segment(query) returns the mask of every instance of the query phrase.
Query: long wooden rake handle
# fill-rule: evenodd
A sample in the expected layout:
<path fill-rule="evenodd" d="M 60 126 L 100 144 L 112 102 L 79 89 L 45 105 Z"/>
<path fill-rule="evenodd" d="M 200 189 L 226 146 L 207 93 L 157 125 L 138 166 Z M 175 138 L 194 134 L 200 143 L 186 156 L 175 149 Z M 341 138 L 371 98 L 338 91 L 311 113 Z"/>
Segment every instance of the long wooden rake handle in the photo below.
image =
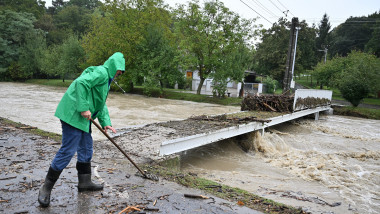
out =
<path fill-rule="evenodd" d="M 112 138 L 102 129 L 102 127 L 91 118 L 90 117 L 91 122 L 108 138 L 119 150 L 119 151 L 123 153 L 127 158 L 139 171 L 145 178 L 149 178 L 147 176 L 136 164 L 126 153 L 126 152 L 122 150 L 120 146 L 116 144 Z"/>

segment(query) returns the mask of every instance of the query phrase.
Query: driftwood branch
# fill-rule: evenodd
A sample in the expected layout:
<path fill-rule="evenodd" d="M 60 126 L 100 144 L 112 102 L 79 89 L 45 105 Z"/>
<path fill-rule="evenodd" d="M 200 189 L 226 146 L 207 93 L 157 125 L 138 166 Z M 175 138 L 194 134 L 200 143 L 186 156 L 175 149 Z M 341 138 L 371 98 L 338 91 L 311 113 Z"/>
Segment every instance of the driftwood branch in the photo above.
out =
<path fill-rule="evenodd" d="M 201 195 L 188 194 L 184 194 L 185 197 L 192 198 L 207 199 L 209 199 L 209 197 Z"/>

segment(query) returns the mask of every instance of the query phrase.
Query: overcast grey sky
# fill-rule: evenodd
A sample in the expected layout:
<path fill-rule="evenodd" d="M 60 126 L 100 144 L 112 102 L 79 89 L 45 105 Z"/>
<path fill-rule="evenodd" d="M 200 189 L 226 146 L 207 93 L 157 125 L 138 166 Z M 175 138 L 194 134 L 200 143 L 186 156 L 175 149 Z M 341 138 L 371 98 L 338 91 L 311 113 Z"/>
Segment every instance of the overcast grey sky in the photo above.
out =
<path fill-rule="evenodd" d="M 380 10 L 380 0 L 220 0 L 231 10 L 237 13 L 244 18 L 254 18 L 258 17 L 257 24 L 263 24 L 264 28 L 268 28 L 282 16 L 286 15 L 282 12 L 289 10 L 288 15 L 289 21 L 294 16 L 299 18 L 299 20 L 306 20 L 310 25 L 315 22 L 316 26 L 322 18 L 324 13 L 328 14 L 331 25 L 335 27 L 351 16 L 366 16 Z M 164 0 L 165 2 L 174 7 L 177 2 L 183 4 L 188 2 L 188 0 Z M 46 5 L 49 6 L 52 0 L 46 0 Z M 205 0 L 200 0 L 198 1 L 202 2 Z"/>

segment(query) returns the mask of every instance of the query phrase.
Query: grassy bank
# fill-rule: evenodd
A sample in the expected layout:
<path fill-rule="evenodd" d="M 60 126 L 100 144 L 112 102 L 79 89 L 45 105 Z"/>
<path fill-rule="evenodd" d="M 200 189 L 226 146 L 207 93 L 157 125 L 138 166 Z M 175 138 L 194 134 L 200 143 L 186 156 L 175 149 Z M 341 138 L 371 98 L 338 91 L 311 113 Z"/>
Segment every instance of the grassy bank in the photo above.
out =
<path fill-rule="evenodd" d="M 334 107 L 334 115 L 339 115 L 350 116 L 359 117 L 363 118 L 380 120 L 380 109 L 373 109 L 357 107 L 355 108 L 350 106 L 346 106 L 344 107 Z"/>
<path fill-rule="evenodd" d="M 5 118 L 0 117 L 0 119 L 1 123 L 6 125 L 21 129 L 22 129 L 30 133 L 51 139 L 55 140 L 53 141 L 61 142 L 62 138 L 63 137 L 59 134 L 44 131 L 37 128 L 17 122 L 12 121 Z"/>
<path fill-rule="evenodd" d="M 26 83 L 36 84 L 41 85 L 53 86 L 64 87 L 69 87 L 73 80 L 65 80 L 63 83 L 62 79 L 49 79 L 51 80 L 45 79 L 30 79 L 32 80 L 27 80 Z"/>

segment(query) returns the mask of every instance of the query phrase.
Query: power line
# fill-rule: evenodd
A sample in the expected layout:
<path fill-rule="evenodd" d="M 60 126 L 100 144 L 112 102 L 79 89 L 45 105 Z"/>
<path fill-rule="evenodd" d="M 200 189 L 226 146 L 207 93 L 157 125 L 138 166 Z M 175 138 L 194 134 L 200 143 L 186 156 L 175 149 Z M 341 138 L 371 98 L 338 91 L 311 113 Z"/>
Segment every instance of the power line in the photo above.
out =
<path fill-rule="evenodd" d="M 268 0 L 282 13 L 284 13 L 284 11 L 282 11 L 272 0 Z"/>
<path fill-rule="evenodd" d="M 288 12 L 294 17 L 296 16 L 288 10 L 290 9 L 286 9 L 288 8 L 286 7 L 278 0 L 276 1 L 279 2 L 280 6 L 281 4 L 284 9 L 285 7 L 285 11 L 282 12 L 285 13 L 283 12 Z"/>
<path fill-rule="evenodd" d="M 255 3 L 257 4 L 255 5 L 257 5 L 267 12 L 268 14 L 274 17 L 277 17 L 273 12 L 268 9 L 259 1 L 255 0 L 250 0 Z"/>
<path fill-rule="evenodd" d="M 257 14 L 263 18 L 271 24 L 274 24 L 271 22 L 266 18 L 259 13 L 247 4 L 242 0 L 239 0 L 248 7 Z"/>

